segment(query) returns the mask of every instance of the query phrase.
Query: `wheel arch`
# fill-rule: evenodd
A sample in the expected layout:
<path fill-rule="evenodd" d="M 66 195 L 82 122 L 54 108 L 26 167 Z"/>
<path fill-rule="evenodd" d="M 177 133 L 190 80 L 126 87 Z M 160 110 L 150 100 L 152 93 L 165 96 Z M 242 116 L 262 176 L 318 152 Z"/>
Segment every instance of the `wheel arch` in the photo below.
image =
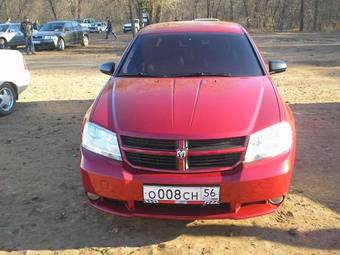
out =
<path fill-rule="evenodd" d="M 13 82 L 4 81 L 0 81 L 0 86 L 7 84 L 8 85 L 12 87 L 15 93 L 16 100 L 18 100 L 19 97 L 18 88 Z"/>

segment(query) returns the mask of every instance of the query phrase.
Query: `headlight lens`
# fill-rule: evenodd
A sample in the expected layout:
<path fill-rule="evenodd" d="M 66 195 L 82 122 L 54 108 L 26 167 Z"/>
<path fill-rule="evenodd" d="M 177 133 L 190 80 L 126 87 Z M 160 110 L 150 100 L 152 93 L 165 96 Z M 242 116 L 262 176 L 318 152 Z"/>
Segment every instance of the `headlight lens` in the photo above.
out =
<path fill-rule="evenodd" d="M 245 162 L 250 162 L 270 157 L 273 157 L 283 153 L 289 151 L 292 145 L 292 141 L 293 137 L 291 126 L 286 122 L 281 122 L 279 123 L 259 131 L 251 135 L 249 141 L 245 158 Z"/>
<path fill-rule="evenodd" d="M 122 160 L 118 142 L 116 134 L 91 122 L 86 122 L 83 129 L 82 146 L 86 149 L 101 155 L 117 160 L 121 161 Z"/>

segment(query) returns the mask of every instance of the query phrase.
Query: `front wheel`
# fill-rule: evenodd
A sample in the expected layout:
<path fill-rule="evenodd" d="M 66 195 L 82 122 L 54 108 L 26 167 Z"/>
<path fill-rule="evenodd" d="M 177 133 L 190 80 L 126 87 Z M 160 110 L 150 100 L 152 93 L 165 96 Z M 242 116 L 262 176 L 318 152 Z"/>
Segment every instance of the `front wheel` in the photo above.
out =
<path fill-rule="evenodd" d="M 65 42 L 63 38 L 59 38 L 57 42 L 57 50 L 61 51 L 65 50 Z"/>
<path fill-rule="evenodd" d="M 9 114 L 13 112 L 15 108 L 16 103 L 16 99 L 15 92 L 11 86 L 7 84 L 5 84 L 0 86 L 0 116 L 4 116 Z"/>
<path fill-rule="evenodd" d="M 83 47 L 87 47 L 89 44 L 89 39 L 87 35 L 84 35 L 82 40 L 81 44 Z"/>

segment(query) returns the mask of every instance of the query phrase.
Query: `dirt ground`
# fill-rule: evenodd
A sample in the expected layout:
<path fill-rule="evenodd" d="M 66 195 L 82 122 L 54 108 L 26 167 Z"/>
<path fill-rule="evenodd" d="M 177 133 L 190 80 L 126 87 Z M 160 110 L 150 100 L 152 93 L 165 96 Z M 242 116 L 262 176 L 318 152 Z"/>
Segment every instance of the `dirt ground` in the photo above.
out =
<path fill-rule="evenodd" d="M 340 254 L 340 33 L 305 33 L 301 34 L 286 33 L 282 34 L 255 34 L 255 40 L 267 59 L 280 59 L 288 62 L 290 69 L 285 73 L 274 76 L 283 97 L 291 105 L 297 121 L 298 151 L 295 172 L 290 193 L 283 207 L 275 214 L 241 221 L 229 220 L 200 220 L 191 222 L 120 218 L 101 213 L 88 206 L 84 196 L 79 171 L 79 158 L 80 128 L 82 117 L 108 78 L 98 71 L 99 64 L 113 59 L 117 62 L 130 37 L 121 34 L 118 41 L 106 41 L 95 35 L 89 48 L 71 47 L 64 52 L 48 51 L 40 52 L 35 56 L 26 57 L 32 76 L 32 80 L 29 89 L 23 93 L 14 114 L 0 119 L 0 254 L 177 254 Z"/>

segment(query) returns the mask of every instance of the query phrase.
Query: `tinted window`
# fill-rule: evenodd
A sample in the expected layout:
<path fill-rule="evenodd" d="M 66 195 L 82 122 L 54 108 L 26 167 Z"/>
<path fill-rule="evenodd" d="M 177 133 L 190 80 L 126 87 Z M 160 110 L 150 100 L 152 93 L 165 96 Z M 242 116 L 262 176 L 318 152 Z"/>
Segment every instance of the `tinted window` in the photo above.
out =
<path fill-rule="evenodd" d="M 79 23 L 77 22 L 73 22 L 72 24 L 74 28 L 74 30 L 81 30 L 81 27 Z"/>
<path fill-rule="evenodd" d="M 141 74 L 157 76 L 193 76 L 198 73 L 215 74 L 224 74 L 232 76 L 259 76 L 263 74 L 257 58 L 246 36 L 237 34 L 215 33 L 190 33 L 170 34 L 148 34 L 139 36 L 129 52 L 120 70 L 119 75 L 126 75 Z"/>
<path fill-rule="evenodd" d="M 40 30 L 41 31 L 54 31 L 58 32 L 59 31 L 63 31 L 64 25 L 66 23 L 46 23 L 45 26 L 44 24 Z"/>
<path fill-rule="evenodd" d="M 14 24 L 10 26 L 10 29 L 15 31 L 16 32 L 22 31 L 21 30 L 21 26 L 18 24 Z"/>
<path fill-rule="evenodd" d="M 0 32 L 6 32 L 9 26 L 10 25 L 0 25 Z"/>
<path fill-rule="evenodd" d="M 65 29 L 65 31 L 73 31 L 74 29 L 72 25 L 72 23 L 65 23 L 65 27 L 64 25 Z"/>

